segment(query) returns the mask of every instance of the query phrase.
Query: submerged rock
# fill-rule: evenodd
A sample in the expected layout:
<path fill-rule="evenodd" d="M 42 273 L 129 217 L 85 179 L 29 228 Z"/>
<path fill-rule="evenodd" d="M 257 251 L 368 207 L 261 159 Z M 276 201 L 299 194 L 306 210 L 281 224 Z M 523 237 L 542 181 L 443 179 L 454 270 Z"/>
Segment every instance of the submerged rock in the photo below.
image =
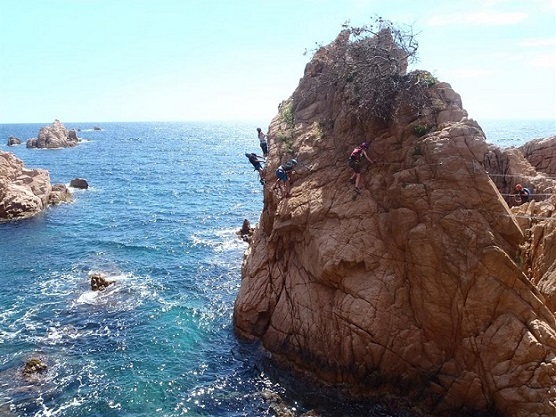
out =
<path fill-rule="evenodd" d="M 268 161 L 267 185 L 274 169 L 293 155 L 311 169 L 300 171 L 289 197 L 281 199 L 265 188 L 264 208 L 243 262 L 241 285 L 234 308 L 234 326 L 240 336 L 261 341 L 275 363 L 323 384 L 345 388 L 355 397 L 380 398 L 386 393 L 435 414 L 466 416 L 488 411 L 506 416 L 556 416 L 556 318 L 553 280 L 541 292 L 537 286 L 553 267 L 556 254 L 550 248 L 548 259 L 532 254 L 538 249 L 526 235 L 534 231 L 520 225 L 504 197 L 515 184 L 493 180 L 503 173 L 511 154 L 487 144 L 480 124 L 468 118 L 460 97 L 448 83 L 438 82 L 424 71 L 393 73 L 388 118 L 381 107 L 378 113 L 369 101 L 363 108 L 354 84 L 357 75 L 336 72 L 338 56 L 348 63 L 346 40 L 339 39 L 316 53 L 293 95 L 281 105 L 268 130 L 272 143 Z M 369 156 L 377 163 L 364 165 L 360 194 L 354 193 L 346 160 L 353 148 L 364 140 L 370 143 Z M 552 229 L 543 227 L 535 243 L 554 248 Z M 511 162 L 529 177 L 538 173 L 521 155 Z M 538 186 L 550 194 L 555 182 L 540 174 Z M 528 269 L 523 265 L 527 242 L 531 243 Z M 536 201 L 515 209 L 526 211 Z"/>
<path fill-rule="evenodd" d="M 92 273 L 90 276 L 90 280 L 91 290 L 94 291 L 104 291 L 108 286 L 113 284 L 114 282 L 115 281 L 108 280 L 103 274 L 99 273 Z"/>
<path fill-rule="evenodd" d="M 22 371 L 23 375 L 28 377 L 36 374 L 40 374 L 45 373 L 48 369 L 48 365 L 39 358 L 32 358 L 27 360 Z"/>

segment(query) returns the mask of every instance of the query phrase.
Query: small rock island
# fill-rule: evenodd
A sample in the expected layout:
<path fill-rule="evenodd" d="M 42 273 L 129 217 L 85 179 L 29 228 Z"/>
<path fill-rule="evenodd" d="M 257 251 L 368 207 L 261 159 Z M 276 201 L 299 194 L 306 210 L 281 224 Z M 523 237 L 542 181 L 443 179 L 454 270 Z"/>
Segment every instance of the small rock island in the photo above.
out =
<path fill-rule="evenodd" d="M 36 138 L 28 139 L 26 143 L 27 148 L 55 148 L 72 147 L 77 145 L 80 139 L 77 136 L 76 130 L 72 129 L 68 131 L 62 123 L 57 119 L 49 126 L 45 126 L 40 129 Z"/>

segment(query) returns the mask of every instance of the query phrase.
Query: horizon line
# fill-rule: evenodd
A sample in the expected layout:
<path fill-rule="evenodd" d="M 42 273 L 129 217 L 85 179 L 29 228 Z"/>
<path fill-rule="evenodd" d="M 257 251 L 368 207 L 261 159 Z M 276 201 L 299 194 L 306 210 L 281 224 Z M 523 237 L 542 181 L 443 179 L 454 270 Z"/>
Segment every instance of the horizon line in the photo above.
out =
<path fill-rule="evenodd" d="M 262 121 L 259 119 L 199 119 L 177 120 L 121 120 L 89 121 L 73 121 L 65 122 L 60 119 L 55 119 L 51 122 L 35 122 L 37 121 L 32 122 L 28 121 L 24 122 L 8 122 L 0 121 L 0 125 L 29 124 L 52 124 L 55 120 L 59 120 L 63 124 L 90 124 L 113 123 L 256 123 Z M 547 122 L 552 121 L 556 123 L 556 117 L 552 118 L 520 118 L 510 117 L 506 118 L 502 117 L 487 117 L 480 119 L 473 117 L 467 117 L 470 119 L 477 121 L 481 120 L 512 121 L 543 121 Z"/>

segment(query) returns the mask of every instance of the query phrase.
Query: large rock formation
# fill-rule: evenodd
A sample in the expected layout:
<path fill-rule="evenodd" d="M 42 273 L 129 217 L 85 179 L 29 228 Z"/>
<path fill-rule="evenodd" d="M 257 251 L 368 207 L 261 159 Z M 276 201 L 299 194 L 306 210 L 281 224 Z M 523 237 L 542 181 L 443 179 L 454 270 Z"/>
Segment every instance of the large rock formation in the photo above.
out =
<path fill-rule="evenodd" d="M 532 140 L 519 148 L 519 149 L 527 160 L 538 170 L 551 175 L 556 175 L 556 136 L 553 136 L 548 138 Z"/>
<path fill-rule="evenodd" d="M 29 148 L 49 148 L 72 147 L 78 144 L 79 139 L 76 134 L 75 130 L 68 131 L 60 121 L 56 119 L 51 126 L 45 126 L 40 129 L 36 138 L 28 139 L 26 146 Z"/>
<path fill-rule="evenodd" d="M 33 216 L 46 208 L 49 204 L 57 204 L 61 202 L 71 201 L 71 194 L 65 185 L 61 184 L 55 185 L 51 185 L 48 171 L 39 169 L 31 169 L 25 168 L 23 162 L 10 153 L 4 152 L 0 152 L 0 220 L 9 220 Z"/>
<path fill-rule="evenodd" d="M 268 131 L 271 142 L 266 184 L 272 184 L 273 169 L 293 155 L 307 167 L 299 170 L 289 198 L 280 199 L 265 188 L 263 212 L 245 256 L 242 281 L 234 309 L 234 325 L 239 335 L 251 339 L 260 339 L 274 361 L 296 372 L 333 386 L 348 386 L 353 396 L 376 397 L 396 395 L 436 415 L 471 415 L 478 412 L 491 412 L 503 416 L 556 416 L 556 298 L 546 299 L 556 286 L 547 283 L 542 292 L 537 288 L 556 258 L 553 248 L 547 258 L 532 256 L 530 225 L 519 225 L 517 213 L 536 202 L 510 209 L 502 194 L 510 194 L 516 178 L 506 169 L 522 163 L 532 170 L 521 175 L 538 174 L 522 155 L 511 158 L 497 148 L 487 144 L 481 127 L 467 116 L 458 94 L 446 83 L 437 82 L 423 70 L 405 74 L 401 64 L 390 80 L 394 88 L 384 97 L 391 101 L 374 108 L 372 98 L 359 96 L 362 85 L 356 85 L 358 74 L 337 72 L 338 57 L 350 63 L 349 40 L 343 35 L 316 53 L 291 98 L 282 104 Z M 368 165 L 362 176 L 364 190 L 360 195 L 354 194 L 346 159 L 355 145 L 364 140 L 370 142 L 370 157 L 379 162 Z M 535 244 L 549 247 L 556 235 L 551 227 Z M 539 178 L 545 190 L 555 189 L 553 181 Z M 399 60 L 399 50 L 378 40 Z M 494 178 L 504 179 L 508 188 L 497 187 Z"/>

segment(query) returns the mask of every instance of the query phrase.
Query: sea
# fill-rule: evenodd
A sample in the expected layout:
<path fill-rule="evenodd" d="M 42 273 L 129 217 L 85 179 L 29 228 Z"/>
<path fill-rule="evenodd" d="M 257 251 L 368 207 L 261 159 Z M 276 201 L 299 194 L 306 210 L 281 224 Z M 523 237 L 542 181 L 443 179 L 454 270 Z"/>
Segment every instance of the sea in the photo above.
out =
<path fill-rule="evenodd" d="M 267 355 L 256 342 L 241 341 L 234 333 L 232 322 L 233 305 L 241 282 L 241 267 L 247 244 L 236 235 L 245 219 L 256 225 L 263 206 L 263 187 L 244 154 L 248 152 L 260 153 L 255 127 L 267 128 L 264 122 L 186 122 L 63 123 L 68 129 L 75 128 L 82 140 L 76 147 L 61 149 L 27 149 L 24 142 L 37 135 L 39 129 L 52 122 L 32 124 L 0 124 L 0 150 L 13 153 L 29 168 L 48 169 L 52 183 L 69 184 L 73 178 L 83 178 L 90 184 L 87 190 L 72 189 L 74 202 L 51 207 L 33 218 L 0 223 L 0 416 L 275 416 L 268 396 L 278 396 L 291 414 L 297 416 L 316 409 L 319 416 L 411 417 L 411 412 L 394 411 L 382 404 L 348 404 L 315 387 L 302 388 L 291 378 L 268 365 Z M 480 121 L 489 142 L 516 147 L 529 140 L 556 135 L 555 121 Z M 46 373 L 29 379 L 21 376 L 25 361 L 38 357 L 49 367 Z M 103 292 L 90 291 L 90 273 L 101 272 L 116 283 Z M 7 139 L 12 135 L 22 140 L 23 145 L 7 147 Z"/>

